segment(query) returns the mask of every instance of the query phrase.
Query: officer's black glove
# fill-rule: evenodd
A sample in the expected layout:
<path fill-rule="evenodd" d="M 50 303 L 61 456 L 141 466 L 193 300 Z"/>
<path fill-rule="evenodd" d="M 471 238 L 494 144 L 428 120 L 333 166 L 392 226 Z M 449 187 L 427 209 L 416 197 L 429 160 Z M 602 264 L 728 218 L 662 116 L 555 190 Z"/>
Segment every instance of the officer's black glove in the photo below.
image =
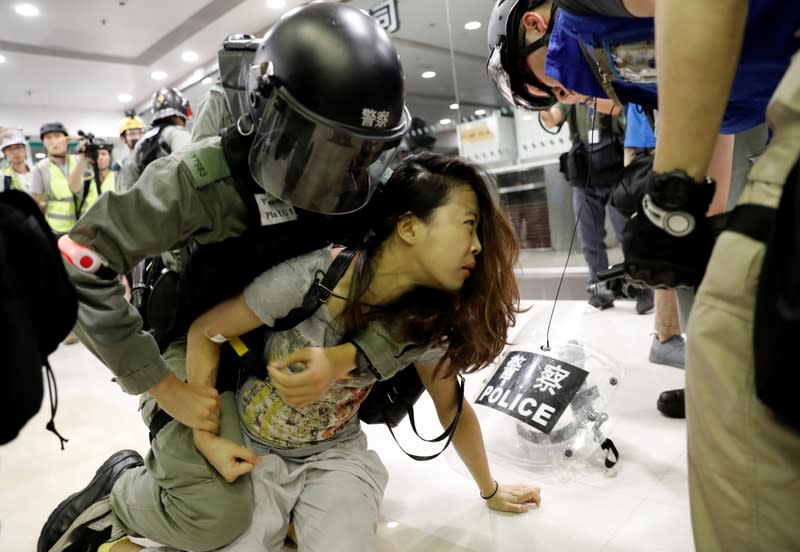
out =
<path fill-rule="evenodd" d="M 711 227 L 706 216 L 715 188 L 714 183 L 710 178 L 701 183 L 694 181 L 681 169 L 669 173 L 657 175 L 651 171 L 645 177 L 645 194 L 633 216 L 625 226 L 622 245 L 625 258 L 624 268 L 626 273 L 632 280 L 644 283 L 652 287 L 668 288 L 681 287 L 697 287 L 702 279 L 713 245 Z"/>
<path fill-rule="evenodd" d="M 620 180 L 616 185 L 611 195 L 611 203 L 626 219 L 630 219 L 637 211 L 645 192 L 645 185 L 652 170 L 654 155 L 640 150 L 636 155 L 632 162 L 623 169 Z"/>

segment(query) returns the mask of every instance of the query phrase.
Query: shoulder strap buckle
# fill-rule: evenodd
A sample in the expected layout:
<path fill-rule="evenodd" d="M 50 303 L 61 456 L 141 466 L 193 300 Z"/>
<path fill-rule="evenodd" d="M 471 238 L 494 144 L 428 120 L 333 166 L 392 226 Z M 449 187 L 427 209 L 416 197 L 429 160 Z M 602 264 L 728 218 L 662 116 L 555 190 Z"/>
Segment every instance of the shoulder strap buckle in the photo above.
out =
<path fill-rule="evenodd" d="M 348 268 L 354 255 L 352 250 L 344 249 L 337 255 L 321 280 L 315 282 L 305 295 L 301 306 L 291 310 L 286 316 L 276 321 L 272 326 L 273 330 L 281 331 L 292 328 L 313 314 L 322 304 L 326 303 L 336 285 Z"/>

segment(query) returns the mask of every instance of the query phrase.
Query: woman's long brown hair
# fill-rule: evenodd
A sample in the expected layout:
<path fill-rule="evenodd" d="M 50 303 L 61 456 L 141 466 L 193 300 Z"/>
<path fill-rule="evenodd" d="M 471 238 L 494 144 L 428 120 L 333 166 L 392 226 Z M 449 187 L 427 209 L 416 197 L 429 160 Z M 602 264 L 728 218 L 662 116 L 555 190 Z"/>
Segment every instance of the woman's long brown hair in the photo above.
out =
<path fill-rule="evenodd" d="M 442 376 L 447 377 L 459 372 L 467 373 L 479 370 L 493 361 L 507 343 L 507 332 L 519 311 L 519 292 L 514 272 L 519 253 L 519 243 L 514 231 L 499 203 L 493 181 L 483 170 L 461 158 L 429 153 L 421 153 L 404 159 L 370 202 L 366 216 L 369 228 L 357 254 L 344 320 L 348 335 L 359 329 L 371 320 L 378 319 L 386 321 L 395 332 L 398 340 L 421 346 L 440 341 L 447 347 L 447 356 L 451 361 Z M 477 231 L 483 250 L 476 258 L 476 266 L 462 288 L 456 292 L 418 287 L 390 305 L 376 309 L 366 309 L 360 300 L 369 287 L 375 271 L 375 260 L 383 244 L 395 230 L 398 220 L 409 212 L 426 222 L 436 208 L 446 203 L 450 190 L 467 185 L 475 192 L 480 210 L 480 219 Z M 437 372 L 446 364 L 440 363 Z"/>

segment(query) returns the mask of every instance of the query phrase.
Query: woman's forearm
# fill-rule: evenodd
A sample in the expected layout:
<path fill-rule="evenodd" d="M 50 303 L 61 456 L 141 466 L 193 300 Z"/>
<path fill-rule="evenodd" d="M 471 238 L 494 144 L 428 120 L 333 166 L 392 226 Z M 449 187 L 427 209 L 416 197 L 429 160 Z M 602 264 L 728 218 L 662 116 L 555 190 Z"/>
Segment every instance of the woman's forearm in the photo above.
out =
<path fill-rule="evenodd" d="M 495 491 L 495 481 L 492 477 L 488 462 L 480 425 L 477 416 L 468 401 L 464 400 L 462 413 L 452 442 L 459 456 L 469 471 L 476 483 L 482 495 L 489 496 Z M 454 411 L 448 419 L 439 414 L 444 428 L 448 426 L 455 413 Z"/>
<path fill-rule="evenodd" d="M 189 383 L 214 387 L 216 384 L 221 345 L 212 341 L 198 325 L 193 324 L 188 331 L 186 360 L 187 378 Z"/>

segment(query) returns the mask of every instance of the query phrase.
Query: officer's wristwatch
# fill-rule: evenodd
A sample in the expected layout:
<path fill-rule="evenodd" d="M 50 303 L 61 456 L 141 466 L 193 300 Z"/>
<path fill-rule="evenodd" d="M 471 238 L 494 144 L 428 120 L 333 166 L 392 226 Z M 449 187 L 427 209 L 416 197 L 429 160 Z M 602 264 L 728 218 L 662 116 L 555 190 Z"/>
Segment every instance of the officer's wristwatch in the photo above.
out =
<path fill-rule="evenodd" d="M 679 169 L 663 174 L 652 174 L 646 185 L 646 192 L 642 200 L 643 211 L 652 224 L 674 237 L 684 237 L 692 233 L 696 226 L 695 215 L 704 216 L 708 206 L 714 193 L 715 185 L 714 181 L 707 177 L 701 182 L 694 181 L 685 171 Z"/>

